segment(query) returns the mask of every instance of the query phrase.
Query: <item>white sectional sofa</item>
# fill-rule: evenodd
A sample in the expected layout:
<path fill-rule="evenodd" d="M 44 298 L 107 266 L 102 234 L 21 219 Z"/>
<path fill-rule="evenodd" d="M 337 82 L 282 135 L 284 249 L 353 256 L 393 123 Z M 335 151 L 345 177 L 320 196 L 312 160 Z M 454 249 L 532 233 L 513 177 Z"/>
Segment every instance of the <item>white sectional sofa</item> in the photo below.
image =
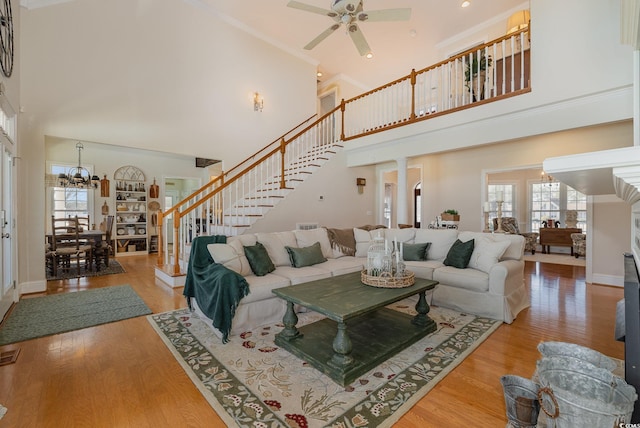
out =
<path fill-rule="evenodd" d="M 232 336 L 257 327 L 281 321 L 286 308 L 284 301 L 274 295 L 272 289 L 359 271 L 366 265 L 368 248 L 376 234 L 383 234 L 386 239 L 410 244 L 431 243 L 425 261 L 405 261 L 407 268 L 415 273 L 416 277 L 435 280 L 440 282 L 433 292 L 432 303 L 439 306 L 451 308 L 459 311 L 501 320 L 510 324 L 519 312 L 529 306 L 529 297 L 524 284 L 524 265 L 523 254 L 525 242 L 523 236 L 460 231 L 453 229 L 436 230 L 428 229 L 379 229 L 373 230 L 353 229 L 355 244 L 355 255 L 347 255 L 331 242 L 326 228 L 310 230 L 247 234 L 228 238 L 227 244 L 209 244 L 208 249 L 214 261 L 224 265 L 245 277 L 250 287 L 250 294 L 243 298 L 237 308 L 231 331 Z M 276 269 L 272 272 L 259 277 L 254 274 L 244 251 L 244 246 L 254 246 L 258 242 L 263 244 Z M 286 247 L 301 248 L 312 246 L 316 241 L 320 243 L 322 254 L 327 261 L 298 268 L 293 267 Z M 474 239 L 474 250 L 468 267 L 463 269 L 444 265 L 444 261 L 451 247 L 457 239 L 464 242 Z M 205 319 L 196 302 L 192 300 L 194 310 Z"/>

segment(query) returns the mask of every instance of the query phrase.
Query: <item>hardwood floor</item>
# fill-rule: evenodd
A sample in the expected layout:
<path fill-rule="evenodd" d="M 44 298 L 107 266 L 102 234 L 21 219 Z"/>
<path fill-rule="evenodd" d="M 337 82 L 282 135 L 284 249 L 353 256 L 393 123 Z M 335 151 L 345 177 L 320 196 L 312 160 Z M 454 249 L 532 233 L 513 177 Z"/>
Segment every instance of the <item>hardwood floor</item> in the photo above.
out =
<path fill-rule="evenodd" d="M 0 403 L 9 409 L 0 423 L 0 427 L 214 427 L 225 426 L 186 375 L 143 316 L 114 323 L 0 347 L 0 352 L 20 348 L 20 354 L 16 363 L 0 367 Z M 531 307 L 521 313 L 511 325 L 504 324 L 470 356 L 399 420 L 396 427 L 442 427 L 446 426 L 503 427 L 507 424 L 500 375 L 513 374 L 530 378 L 539 355 L 536 346 L 541 341 L 555 340 L 578 343 L 617 358 L 623 358 L 623 345 L 613 339 L 616 302 L 624 296 L 622 288 L 585 284 L 584 267 L 543 264 L 526 262 L 525 279 L 531 294 Z M 118 258 L 127 273 L 86 279 L 48 282 L 47 295 L 129 283 L 155 313 L 186 307 L 181 288 L 172 289 L 155 279 L 153 270 L 155 256 L 135 256 Z"/>

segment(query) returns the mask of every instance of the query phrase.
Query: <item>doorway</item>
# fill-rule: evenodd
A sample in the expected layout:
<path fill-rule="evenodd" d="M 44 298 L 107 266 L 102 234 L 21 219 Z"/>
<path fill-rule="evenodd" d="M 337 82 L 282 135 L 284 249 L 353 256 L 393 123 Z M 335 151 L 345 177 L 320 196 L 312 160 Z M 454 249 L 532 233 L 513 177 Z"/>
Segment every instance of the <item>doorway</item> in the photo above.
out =
<path fill-rule="evenodd" d="M 197 190 L 201 187 L 201 180 L 193 178 L 171 177 L 163 177 L 163 187 L 162 185 L 163 194 L 160 195 L 160 199 L 165 202 L 162 211 L 166 211 L 174 206 Z M 168 215 L 163 222 L 163 235 L 165 238 L 167 244 L 173 244 L 173 233 L 169 230 L 167 228 L 173 225 L 172 215 Z"/>
<path fill-rule="evenodd" d="M 15 229 L 13 214 L 13 164 L 12 155 L 4 144 L 0 144 L 1 156 L 0 167 L 0 238 L 2 243 L 0 246 L 0 278 L 1 282 L 0 295 L 0 320 L 2 320 L 14 302 L 17 301 L 17 294 L 15 288 L 15 282 L 13 277 L 15 269 L 14 254 L 17 254 L 14 243 Z"/>

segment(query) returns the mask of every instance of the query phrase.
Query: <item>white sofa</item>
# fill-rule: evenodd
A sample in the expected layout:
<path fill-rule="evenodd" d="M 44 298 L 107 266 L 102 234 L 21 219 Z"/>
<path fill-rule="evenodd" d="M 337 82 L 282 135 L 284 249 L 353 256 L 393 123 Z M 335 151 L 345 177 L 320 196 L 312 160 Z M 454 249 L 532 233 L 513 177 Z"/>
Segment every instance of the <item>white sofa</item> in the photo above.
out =
<path fill-rule="evenodd" d="M 406 261 L 407 268 L 415 273 L 416 277 L 439 281 L 439 285 L 433 290 L 432 303 L 439 306 L 451 308 L 459 311 L 501 320 L 510 324 L 521 310 L 529 306 L 529 297 L 524 284 L 523 236 L 460 231 L 453 229 L 436 230 L 428 229 L 378 229 L 370 231 L 354 228 L 355 256 L 346 256 L 331 244 L 326 228 L 281 232 L 247 234 L 228 238 L 227 244 L 209 244 L 208 249 L 214 261 L 220 263 L 244 276 L 250 287 L 250 294 L 243 298 L 237 308 L 230 335 L 236 335 L 257 327 L 282 321 L 286 306 L 284 301 L 273 294 L 272 289 L 362 270 L 366 264 L 368 247 L 376 234 L 383 233 L 386 240 L 394 240 L 410 244 L 431 243 L 425 261 Z M 258 242 L 263 243 L 276 270 L 261 277 L 254 275 L 244 252 L 244 246 L 253 246 Z M 314 265 L 297 268 L 293 267 L 285 246 L 301 248 L 310 246 L 318 242 L 326 261 Z M 463 269 L 443 265 L 449 249 L 458 238 L 463 242 L 474 239 L 474 252 L 468 267 Z M 192 300 L 193 308 L 203 319 L 208 319 L 200 310 L 196 302 Z"/>

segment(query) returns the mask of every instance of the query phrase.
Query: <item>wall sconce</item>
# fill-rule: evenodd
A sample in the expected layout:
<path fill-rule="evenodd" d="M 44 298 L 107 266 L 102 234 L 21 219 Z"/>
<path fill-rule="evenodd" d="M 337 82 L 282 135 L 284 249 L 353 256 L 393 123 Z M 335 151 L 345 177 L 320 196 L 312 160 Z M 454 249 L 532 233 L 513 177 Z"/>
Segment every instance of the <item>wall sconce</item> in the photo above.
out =
<path fill-rule="evenodd" d="M 264 101 L 263 99 L 258 92 L 255 92 L 254 95 L 253 99 L 254 111 L 258 111 L 262 112 L 264 105 Z"/>
<path fill-rule="evenodd" d="M 357 178 L 356 180 L 356 184 L 358 188 L 358 193 L 361 194 L 363 193 L 364 186 L 366 185 L 366 179 L 364 178 Z"/>

